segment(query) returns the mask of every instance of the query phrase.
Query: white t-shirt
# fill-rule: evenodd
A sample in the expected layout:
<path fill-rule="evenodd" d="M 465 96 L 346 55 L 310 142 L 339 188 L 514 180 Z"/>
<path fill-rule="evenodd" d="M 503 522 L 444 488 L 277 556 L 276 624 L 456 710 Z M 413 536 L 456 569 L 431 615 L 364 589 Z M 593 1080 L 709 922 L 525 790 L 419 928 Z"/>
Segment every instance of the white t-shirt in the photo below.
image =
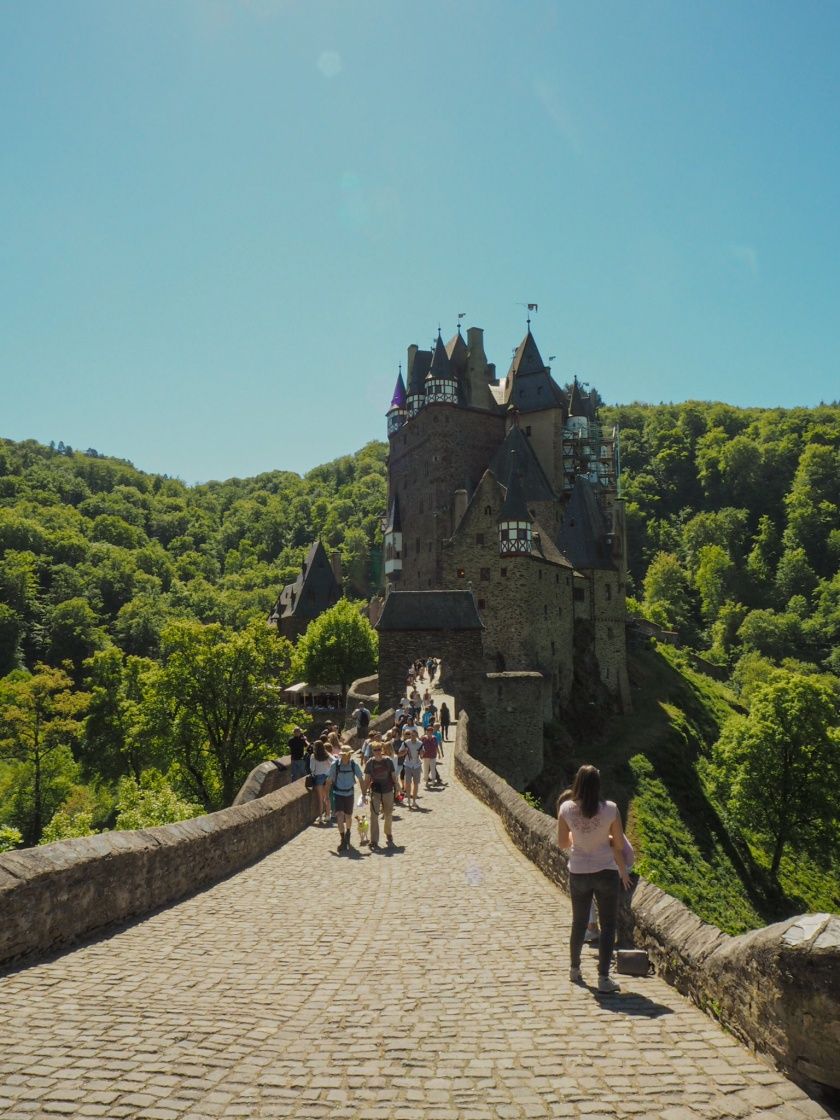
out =
<path fill-rule="evenodd" d="M 603 870 L 618 870 L 610 842 L 610 829 L 618 814 L 617 805 L 611 801 L 602 801 L 596 814 L 590 818 L 585 817 L 576 803 L 570 799 L 562 804 L 559 811 L 561 816 L 568 826 L 572 834 L 572 846 L 569 858 L 569 872 L 576 874 L 592 873 Z"/>
<path fill-rule="evenodd" d="M 406 752 L 404 759 L 404 766 L 414 768 L 420 767 L 420 761 L 422 745 L 420 740 L 407 739 L 402 744 L 403 748 Z"/>

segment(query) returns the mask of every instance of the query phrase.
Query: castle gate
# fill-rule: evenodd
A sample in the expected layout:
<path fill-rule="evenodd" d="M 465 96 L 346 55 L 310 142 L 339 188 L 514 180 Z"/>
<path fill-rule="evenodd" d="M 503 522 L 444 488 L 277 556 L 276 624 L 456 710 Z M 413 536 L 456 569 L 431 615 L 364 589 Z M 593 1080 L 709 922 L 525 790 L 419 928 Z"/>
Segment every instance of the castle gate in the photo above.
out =
<path fill-rule="evenodd" d="M 410 662 L 419 657 L 436 656 L 442 661 L 441 687 L 455 698 L 457 709 L 468 708 L 471 720 L 479 722 L 483 709 L 483 674 L 482 623 L 471 591 L 393 591 L 387 596 L 381 616 L 376 626 L 379 636 L 379 704 L 381 710 L 394 706 L 405 693 L 405 679 Z"/>

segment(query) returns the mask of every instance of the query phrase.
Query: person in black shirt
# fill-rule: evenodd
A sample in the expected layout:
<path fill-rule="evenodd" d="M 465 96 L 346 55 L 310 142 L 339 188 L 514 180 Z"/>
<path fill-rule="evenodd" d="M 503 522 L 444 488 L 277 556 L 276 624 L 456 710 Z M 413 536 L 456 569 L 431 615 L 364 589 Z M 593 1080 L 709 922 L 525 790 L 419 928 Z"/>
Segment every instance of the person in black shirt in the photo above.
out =
<path fill-rule="evenodd" d="M 289 752 L 291 760 L 291 773 L 290 780 L 294 782 L 305 775 L 307 766 L 306 751 L 309 745 L 301 727 L 295 727 L 292 738 L 288 742 Z"/>

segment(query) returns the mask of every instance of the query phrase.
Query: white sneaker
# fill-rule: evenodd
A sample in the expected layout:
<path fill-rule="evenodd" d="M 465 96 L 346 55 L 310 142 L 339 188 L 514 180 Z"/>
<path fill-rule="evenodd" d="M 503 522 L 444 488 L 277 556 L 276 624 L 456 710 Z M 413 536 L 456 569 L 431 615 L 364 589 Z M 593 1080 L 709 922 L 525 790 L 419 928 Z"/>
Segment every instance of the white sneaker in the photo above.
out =
<path fill-rule="evenodd" d="M 571 982 L 579 984 L 583 983 L 582 973 L 580 968 L 570 967 L 569 977 Z"/>
<path fill-rule="evenodd" d="M 619 992 L 621 989 L 620 985 L 608 976 L 599 976 L 598 981 L 598 989 L 599 993 L 612 993 Z"/>

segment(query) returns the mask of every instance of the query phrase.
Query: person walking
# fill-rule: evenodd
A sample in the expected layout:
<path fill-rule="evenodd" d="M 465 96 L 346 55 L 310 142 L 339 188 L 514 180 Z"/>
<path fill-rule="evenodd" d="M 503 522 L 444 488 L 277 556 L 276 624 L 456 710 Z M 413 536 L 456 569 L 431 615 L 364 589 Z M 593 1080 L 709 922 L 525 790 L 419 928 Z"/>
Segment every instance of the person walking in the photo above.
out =
<path fill-rule="evenodd" d="M 366 764 L 364 772 L 365 779 L 361 790 L 366 797 L 371 790 L 370 799 L 370 848 L 373 852 L 379 849 L 379 813 L 383 814 L 385 835 L 388 848 L 393 848 L 392 821 L 397 778 L 393 758 L 386 755 L 383 742 L 373 741 L 371 759 Z"/>
<path fill-rule="evenodd" d="M 421 745 L 417 731 L 415 727 L 408 732 L 407 737 L 403 739 L 402 748 L 399 753 L 399 757 L 403 760 L 404 774 L 404 790 L 409 809 L 417 809 L 417 797 L 422 766 L 421 759 Z"/>
<path fill-rule="evenodd" d="M 450 711 L 446 702 L 445 701 L 441 704 L 439 716 L 442 734 L 444 741 L 448 741 L 448 736 L 451 719 Z"/>
<path fill-rule="evenodd" d="M 335 813 L 340 833 L 339 852 L 349 851 L 351 843 L 351 829 L 353 817 L 355 782 L 363 782 L 364 776 L 358 764 L 352 758 L 352 747 L 348 744 L 342 744 L 339 760 L 333 763 L 330 770 L 327 784 L 328 790 L 335 790 Z"/>
<path fill-rule="evenodd" d="M 309 743 L 301 728 L 296 726 L 293 730 L 293 735 L 288 742 L 289 752 L 291 763 L 290 781 L 293 782 L 305 776 L 307 769 L 306 753 Z"/>
<path fill-rule="evenodd" d="M 436 763 L 438 752 L 438 744 L 432 727 L 428 726 L 421 741 L 422 749 L 422 763 L 424 782 L 427 790 L 431 784 L 437 784 L 437 774 Z"/>
<path fill-rule="evenodd" d="M 572 907 L 572 921 L 570 937 L 570 981 L 582 984 L 581 955 L 593 895 L 596 899 L 601 925 L 598 970 L 598 991 L 602 993 L 618 992 L 621 987 L 608 976 L 614 945 L 620 885 L 628 890 L 630 883 L 625 863 L 623 826 L 616 802 L 602 800 L 600 774 L 595 766 L 585 765 L 579 768 L 571 787 L 571 798 L 558 806 L 557 843 L 561 849 L 571 848 L 569 856 L 569 890 Z"/>
<path fill-rule="evenodd" d="M 313 781 L 313 786 L 318 799 L 318 824 L 328 824 L 330 817 L 330 803 L 327 788 L 327 782 L 334 760 L 323 741 L 319 739 L 315 743 L 313 752 L 310 758 L 310 771 Z"/>
<path fill-rule="evenodd" d="M 352 714 L 352 718 L 356 721 L 356 736 L 362 742 L 367 736 L 371 713 L 363 701 Z"/>

